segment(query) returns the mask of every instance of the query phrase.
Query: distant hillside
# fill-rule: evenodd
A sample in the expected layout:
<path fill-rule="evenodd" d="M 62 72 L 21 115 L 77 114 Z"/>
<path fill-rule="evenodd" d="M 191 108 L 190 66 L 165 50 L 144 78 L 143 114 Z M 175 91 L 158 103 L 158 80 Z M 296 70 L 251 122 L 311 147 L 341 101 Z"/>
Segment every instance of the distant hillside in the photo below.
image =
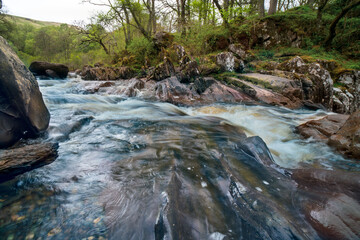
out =
<path fill-rule="evenodd" d="M 6 19 L 16 24 L 17 25 L 26 25 L 28 24 L 34 26 L 35 28 L 39 28 L 47 26 L 59 26 L 63 23 L 51 22 L 43 21 L 27 18 L 16 16 L 10 15 L 6 15 Z"/>

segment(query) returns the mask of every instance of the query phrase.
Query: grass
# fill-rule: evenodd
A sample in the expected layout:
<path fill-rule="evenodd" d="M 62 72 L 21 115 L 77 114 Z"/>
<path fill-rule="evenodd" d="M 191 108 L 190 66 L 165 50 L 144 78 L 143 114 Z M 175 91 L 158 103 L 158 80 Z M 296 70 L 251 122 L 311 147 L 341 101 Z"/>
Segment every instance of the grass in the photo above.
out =
<path fill-rule="evenodd" d="M 9 21 L 18 25 L 30 25 L 36 28 L 39 28 L 49 26 L 60 26 L 62 23 L 51 22 L 36 20 L 31 19 L 17 16 L 10 15 L 6 15 L 6 19 Z"/>

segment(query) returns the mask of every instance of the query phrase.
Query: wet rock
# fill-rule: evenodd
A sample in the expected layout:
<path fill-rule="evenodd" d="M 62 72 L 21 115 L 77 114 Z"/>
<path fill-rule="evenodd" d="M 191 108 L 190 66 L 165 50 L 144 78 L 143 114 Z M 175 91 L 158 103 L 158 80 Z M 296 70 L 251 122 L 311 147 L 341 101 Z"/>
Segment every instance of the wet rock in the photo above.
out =
<path fill-rule="evenodd" d="M 350 116 L 342 127 L 335 134 L 331 136 L 329 141 L 329 145 L 335 147 L 339 151 L 344 154 L 348 156 L 356 159 L 360 159 L 360 111 L 357 111 L 350 115 Z"/>
<path fill-rule="evenodd" d="M 201 93 L 200 97 L 202 101 L 210 103 L 221 102 L 226 103 L 234 103 L 239 102 L 248 103 L 252 103 L 255 101 L 249 95 L 241 91 L 239 91 L 223 84 L 217 81 L 215 81 L 215 82 L 206 88 L 204 92 Z M 208 83 L 215 80 L 216 79 L 210 78 L 204 78 L 204 80 Z M 200 88 L 197 89 L 200 90 Z M 205 88 L 201 89 L 202 90 Z"/>
<path fill-rule="evenodd" d="M 66 65 L 62 64 L 51 63 L 47 62 L 36 61 L 31 63 L 29 69 L 34 75 L 39 76 L 45 76 L 53 78 L 59 78 L 63 79 L 67 77 L 69 70 L 69 69 Z"/>
<path fill-rule="evenodd" d="M 198 94 L 193 91 L 192 91 L 185 85 L 181 83 L 180 82 L 177 78 L 178 77 L 173 77 L 166 79 L 157 83 L 155 87 L 155 95 L 159 100 L 172 103 L 185 104 L 190 104 L 194 103 L 197 98 L 199 97 Z"/>
<path fill-rule="evenodd" d="M 168 47 L 173 43 L 174 37 L 173 35 L 169 33 L 164 31 L 159 31 L 161 32 L 158 32 L 154 35 L 153 40 L 155 47 L 159 49 L 163 48 L 167 48 Z"/>
<path fill-rule="evenodd" d="M 255 73 L 249 73 L 247 74 L 241 74 L 240 77 L 244 79 L 272 90 L 286 97 L 295 102 L 296 101 L 302 101 L 304 97 L 304 95 L 301 82 L 298 80 L 294 80 L 286 78 L 263 74 Z"/>
<path fill-rule="evenodd" d="M 64 141 L 69 139 L 70 135 L 71 134 L 75 132 L 79 131 L 85 126 L 89 124 L 95 118 L 91 117 L 78 117 L 78 119 L 73 119 L 76 117 L 74 117 L 70 120 L 72 122 L 68 123 L 64 123 L 57 126 L 53 126 L 49 128 L 49 134 L 51 139 L 58 141 Z"/>
<path fill-rule="evenodd" d="M 81 78 L 84 80 L 99 80 L 103 81 L 125 79 L 129 79 L 133 77 L 135 73 L 134 72 L 130 67 L 98 67 L 84 66 L 84 67 L 81 73 Z"/>
<path fill-rule="evenodd" d="M 232 44 L 228 46 L 229 50 L 229 51 L 233 53 L 237 57 L 242 60 L 245 60 L 247 56 L 247 55 L 244 49 L 246 49 L 241 45 L 243 44 Z"/>
<path fill-rule="evenodd" d="M 298 183 L 300 188 L 306 191 L 305 197 L 300 204 L 305 214 L 306 218 L 322 237 L 326 239 L 356 239 L 360 234 L 360 225 L 358 220 L 360 215 L 358 210 L 360 206 L 359 204 L 360 194 L 359 190 L 360 184 L 360 177 L 358 173 L 354 172 L 326 170 L 320 169 L 295 169 L 292 174 L 292 178 Z"/>
<path fill-rule="evenodd" d="M 221 52 L 223 53 L 219 53 L 216 57 L 216 64 L 220 67 L 222 71 L 226 71 L 233 72 L 233 71 L 238 72 L 242 72 L 245 66 L 243 61 L 236 58 L 233 53 L 229 52 Z"/>
<path fill-rule="evenodd" d="M 299 108 L 302 104 L 298 99 L 291 99 L 283 95 L 276 92 L 271 89 L 267 89 L 260 85 L 257 85 L 247 80 L 244 80 L 236 78 L 230 78 L 234 81 L 238 81 L 243 85 L 242 90 L 243 91 L 251 97 L 257 100 L 265 103 L 271 105 L 279 106 L 283 106 L 288 108 L 293 109 Z"/>
<path fill-rule="evenodd" d="M 328 192 L 337 193 L 342 193 L 356 199 L 360 199 L 360 193 L 359 189 L 360 185 L 360 175 L 356 172 L 352 172 L 337 170 L 329 170 L 309 168 L 310 169 L 298 169 L 292 170 L 292 178 L 303 188 L 313 191 L 317 192 L 330 193 Z"/>
<path fill-rule="evenodd" d="M 22 137 L 24 137 L 24 132 L 27 132 L 31 136 L 36 136 L 46 130 L 48 126 L 50 118 L 50 115 L 45 105 L 35 77 L 31 73 L 20 60 L 15 53 L 4 39 L 0 36 L 0 113 L 2 117 L 0 121 L 0 147 L 5 147 L 11 145 Z"/>
<path fill-rule="evenodd" d="M 6 150 L 0 150 L 0 182 L 8 180 L 18 175 L 36 168 L 52 163 L 57 157 L 57 153 L 58 145 L 51 143 L 43 143 L 41 144 L 28 145 L 21 147 L 13 148 Z"/>
<path fill-rule="evenodd" d="M 167 78 L 174 76 L 175 76 L 175 69 L 173 64 L 169 58 L 165 57 L 163 62 L 158 65 L 150 75 L 148 78 L 156 81 L 160 81 Z"/>
<path fill-rule="evenodd" d="M 359 221 L 360 217 L 360 213 L 358 210 L 360 207 L 360 205 L 358 201 L 344 194 L 338 194 L 328 199 L 326 202 L 317 202 L 309 203 L 307 207 L 305 214 L 308 220 L 323 238 L 328 239 L 357 239 L 360 235 L 360 223 Z"/>
<path fill-rule="evenodd" d="M 334 114 L 333 115 L 329 115 L 321 119 L 317 120 L 313 120 L 305 123 L 297 127 L 296 128 L 297 132 L 299 133 L 306 138 L 310 138 L 311 137 L 315 139 L 316 140 L 320 140 L 326 142 L 328 142 L 329 138 L 333 135 L 339 131 L 339 130 L 345 123 L 349 117 L 348 115 Z"/>

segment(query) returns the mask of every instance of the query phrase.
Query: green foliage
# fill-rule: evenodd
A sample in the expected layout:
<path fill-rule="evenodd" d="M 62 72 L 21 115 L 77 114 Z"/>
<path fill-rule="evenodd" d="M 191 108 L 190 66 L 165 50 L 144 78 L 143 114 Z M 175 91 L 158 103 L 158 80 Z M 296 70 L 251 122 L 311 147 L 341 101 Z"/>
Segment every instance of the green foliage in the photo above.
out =
<path fill-rule="evenodd" d="M 127 50 L 134 56 L 137 63 L 138 64 L 142 65 L 144 64 L 146 59 L 150 59 L 155 57 L 154 56 L 156 52 L 154 48 L 153 43 L 149 41 L 144 37 L 139 37 L 132 40 L 132 41 L 129 45 Z"/>
<path fill-rule="evenodd" d="M 274 57 L 275 53 L 273 50 L 267 50 L 263 49 L 259 51 L 257 55 L 259 58 L 259 59 L 263 60 L 272 59 Z"/>

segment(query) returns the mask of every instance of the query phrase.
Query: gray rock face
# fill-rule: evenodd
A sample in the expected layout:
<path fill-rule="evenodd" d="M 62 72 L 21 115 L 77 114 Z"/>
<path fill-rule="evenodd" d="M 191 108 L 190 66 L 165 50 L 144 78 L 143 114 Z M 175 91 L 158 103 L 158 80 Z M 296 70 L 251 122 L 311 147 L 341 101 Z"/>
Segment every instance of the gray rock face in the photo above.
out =
<path fill-rule="evenodd" d="M 338 89 L 341 90 L 335 93 L 337 99 L 334 99 L 334 103 L 338 100 L 341 104 L 340 106 L 336 105 L 337 106 L 334 105 L 334 112 L 335 111 L 340 113 L 349 114 L 356 111 L 360 109 L 360 71 L 352 70 L 354 71 L 344 73 L 340 75 L 337 81 L 339 83 L 345 86 L 346 89 Z M 335 107 L 337 107 L 340 109 L 336 109 Z"/>
<path fill-rule="evenodd" d="M 245 59 L 247 56 L 246 52 L 243 49 L 245 48 L 240 44 L 233 44 L 229 45 L 229 51 L 231 51 L 233 53 L 239 58 L 243 60 L 245 60 Z"/>
<path fill-rule="evenodd" d="M 289 72 L 296 73 L 301 80 L 303 85 L 304 95 L 305 100 L 309 100 L 315 103 L 319 103 L 329 110 L 332 110 L 333 106 L 333 81 L 328 71 L 322 67 L 317 63 L 306 64 L 299 56 L 293 58 L 288 61 L 281 64 L 278 69 Z"/>
<path fill-rule="evenodd" d="M 237 72 L 242 72 L 245 66 L 243 61 L 235 57 L 233 53 L 231 52 L 222 52 L 216 56 L 216 64 L 220 67 L 222 71 Z"/>
<path fill-rule="evenodd" d="M 48 126 L 50 118 L 50 115 L 45 105 L 35 77 L 30 72 L 21 61 L 6 41 L 6 40 L 0 37 L 0 112 L 1 116 L 0 125 L 0 147 L 4 147 L 10 145 L 22 137 L 24 132 L 26 131 L 32 135 L 36 135 L 46 130 Z"/>

